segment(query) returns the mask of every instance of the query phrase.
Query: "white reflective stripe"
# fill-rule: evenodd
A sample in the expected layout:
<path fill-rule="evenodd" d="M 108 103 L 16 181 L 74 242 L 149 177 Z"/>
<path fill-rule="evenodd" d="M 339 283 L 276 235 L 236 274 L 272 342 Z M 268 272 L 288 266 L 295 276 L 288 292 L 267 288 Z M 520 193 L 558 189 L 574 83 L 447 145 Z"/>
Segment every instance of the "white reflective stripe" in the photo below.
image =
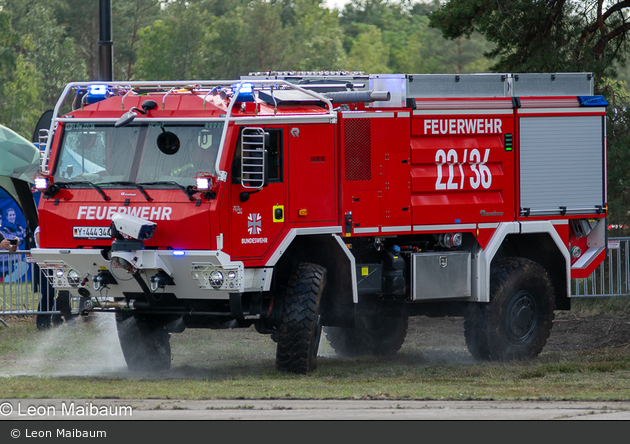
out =
<path fill-rule="evenodd" d="M 445 224 L 443 225 L 419 225 L 413 226 L 413 231 L 459 231 L 476 229 L 476 224 Z"/>
<path fill-rule="evenodd" d="M 379 227 L 367 227 L 363 228 L 353 228 L 353 232 L 358 234 L 367 233 L 378 233 L 379 231 Z"/>
<path fill-rule="evenodd" d="M 605 113 L 605 108 L 601 107 L 583 107 L 579 108 L 522 108 L 518 109 L 518 115 L 533 114 L 587 114 L 589 113 L 594 114 Z"/>
<path fill-rule="evenodd" d="M 568 219 L 558 219 L 556 220 L 551 220 L 551 223 L 554 225 L 568 225 L 569 222 Z"/>
<path fill-rule="evenodd" d="M 295 230 L 297 235 L 321 234 L 329 234 L 342 233 L 342 226 L 332 226 L 330 227 L 316 227 L 300 228 L 292 229 L 292 231 Z"/>
<path fill-rule="evenodd" d="M 231 121 L 233 121 L 238 125 L 280 124 L 301 123 L 334 123 L 335 118 L 330 115 L 321 115 L 317 116 L 281 116 L 275 117 L 271 116 L 249 117 L 232 117 Z"/>
<path fill-rule="evenodd" d="M 566 287 L 567 295 L 571 295 L 570 288 L 570 276 L 571 260 L 569 251 L 563 240 L 553 226 L 550 221 L 533 221 L 529 222 L 521 222 L 521 234 L 532 233 L 549 233 L 549 234 L 561 253 L 565 261 L 566 275 Z"/>
<path fill-rule="evenodd" d="M 342 115 L 345 118 L 373 118 L 380 117 L 393 118 L 395 113 L 391 112 L 343 112 Z"/>
<path fill-rule="evenodd" d="M 287 234 L 278 247 L 267 262 L 266 267 L 274 267 L 278 261 L 297 235 L 324 234 L 331 234 L 342 233 L 342 226 L 334 226 L 332 227 L 319 227 L 301 228 L 291 229 Z"/>
<path fill-rule="evenodd" d="M 410 113 L 408 112 L 398 112 L 397 115 L 397 117 L 402 118 L 406 118 L 410 117 Z"/>
<path fill-rule="evenodd" d="M 488 229 L 497 228 L 499 225 L 499 223 L 482 223 L 478 224 L 478 226 L 479 229 Z"/>
<path fill-rule="evenodd" d="M 381 231 L 384 232 L 388 232 L 405 231 L 409 231 L 411 230 L 411 226 L 391 226 L 389 227 L 381 227 Z"/>
<path fill-rule="evenodd" d="M 413 113 L 414 116 L 419 115 L 468 115 L 472 116 L 479 115 L 513 115 L 513 109 L 476 109 L 454 110 L 448 110 L 414 110 Z"/>
<path fill-rule="evenodd" d="M 490 286 L 490 265 L 493 258 L 500 247 L 505 237 L 509 234 L 517 234 L 520 230 L 520 224 L 517 222 L 505 222 L 499 224 L 496 231 L 492 235 L 485 249 L 480 252 L 478 259 L 473 261 L 473 276 L 477 277 L 476 282 L 473 283 L 473 297 L 480 302 L 489 302 Z"/>
<path fill-rule="evenodd" d="M 358 303 L 357 277 L 356 274 L 356 261 L 354 255 L 350 251 L 341 237 L 333 233 L 334 240 L 335 239 L 341 247 L 343 251 L 346 255 L 351 264 L 351 278 L 353 298 L 353 303 Z"/>
<path fill-rule="evenodd" d="M 232 117 L 230 121 L 240 125 L 278 124 L 293 123 L 335 123 L 335 118 L 330 115 L 318 115 L 316 116 L 287 116 L 275 117 L 271 116 L 251 117 Z M 154 118 L 138 118 L 134 119 L 134 123 L 154 123 L 158 120 L 161 122 L 183 122 L 190 123 L 225 122 L 225 118 L 212 118 L 188 117 L 184 118 L 168 117 L 156 119 Z M 113 118 L 58 118 L 54 121 L 61 122 L 66 122 L 79 123 L 83 122 L 98 123 L 113 123 L 119 119 Z"/>
<path fill-rule="evenodd" d="M 133 123 L 156 123 L 159 119 L 159 122 L 186 122 L 197 123 L 220 122 L 224 123 L 226 118 L 219 118 L 215 117 L 211 118 L 195 117 L 167 117 L 156 119 L 157 118 L 136 117 Z M 107 118 L 99 117 L 83 118 L 79 117 L 75 118 L 60 117 L 55 119 L 56 122 L 65 122 L 78 123 L 82 122 L 99 123 L 107 123 L 116 122 L 120 118 Z"/>
<path fill-rule="evenodd" d="M 601 247 L 597 248 L 590 248 L 573 264 L 572 269 L 583 269 L 587 267 L 591 263 L 595 260 L 604 249 L 604 248 Z"/>

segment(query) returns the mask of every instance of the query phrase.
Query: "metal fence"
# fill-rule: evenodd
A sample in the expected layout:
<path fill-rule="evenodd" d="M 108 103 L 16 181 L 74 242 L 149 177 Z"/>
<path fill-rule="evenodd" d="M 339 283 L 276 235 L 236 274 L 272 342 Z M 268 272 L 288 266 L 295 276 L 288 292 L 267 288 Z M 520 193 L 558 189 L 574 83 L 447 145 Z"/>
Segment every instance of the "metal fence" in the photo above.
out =
<path fill-rule="evenodd" d="M 58 313 L 54 297 L 55 292 L 44 275 L 35 264 L 28 251 L 20 251 L 14 252 L 0 251 L 0 315 L 28 315 L 44 313 Z M 573 298 L 599 298 L 622 297 L 630 296 L 630 238 L 609 238 L 607 252 L 605 261 L 586 279 L 572 279 L 571 292 Z"/>
<path fill-rule="evenodd" d="M 28 251 L 20 251 L 14 252 L 0 251 L 0 315 L 26 315 L 44 313 L 57 313 L 55 291 L 46 278 L 36 265 Z"/>
<path fill-rule="evenodd" d="M 573 298 L 605 298 L 630 296 L 630 238 L 626 237 L 619 237 L 615 238 L 608 238 L 608 242 L 605 261 L 587 278 L 573 280 L 571 291 Z"/>

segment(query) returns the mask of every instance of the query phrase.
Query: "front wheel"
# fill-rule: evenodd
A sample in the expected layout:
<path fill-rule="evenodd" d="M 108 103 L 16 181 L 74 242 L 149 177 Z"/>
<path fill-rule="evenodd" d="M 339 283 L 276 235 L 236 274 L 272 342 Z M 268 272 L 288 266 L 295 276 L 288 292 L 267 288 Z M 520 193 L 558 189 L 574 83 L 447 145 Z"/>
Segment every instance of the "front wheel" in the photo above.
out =
<path fill-rule="evenodd" d="M 326 282 L 327 270 L 320 266 L 308 263 L 302 263 L 295 267 L 290 277 L 283 307 L 283 311 L 277 337 L 276 367 L 279 371 L 303 374 L 313 371 L 316 367 L 316 360 L 322 328 L 319 309 L 322 295 Z"/>
<path fill-rule="evenodd" d="M 555 309 L 553 284 L 546 270 L 539 264 L 527 259 L 513 257 L 498 260 L 491 270 L 491 287 L 490 302 L 486 304 L 471 304 L 465 315 L 465 339 L 470 352 L 476 359 L 496 361 L 504 361 L 528 359 L 534 358 L 542 351 L 551 332 Z"/>
<path fill-rule="evenodd" d="M 122 351 L 129 370 L 134 371 L 155 371 L 166 370 L 170 368 L 171 360 L 170 335 L 165 329 L 163 324 L 154 321 L 150 319 L 141 319 L 121 313 L 117 313 L 116 318 L 117 330 Z"/>

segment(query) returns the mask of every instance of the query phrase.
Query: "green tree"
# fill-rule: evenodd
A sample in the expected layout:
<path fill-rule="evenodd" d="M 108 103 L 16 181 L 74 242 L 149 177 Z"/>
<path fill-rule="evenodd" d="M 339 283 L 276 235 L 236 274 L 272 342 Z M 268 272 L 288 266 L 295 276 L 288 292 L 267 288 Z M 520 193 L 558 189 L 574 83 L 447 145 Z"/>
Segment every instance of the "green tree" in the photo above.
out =
<path fill-rule="evenodd" d="M 388 0 L 355 0 L 346 5 L 340 18 L 340 22 L 345 34 L 345 48 L 352 60 L 352 50 L 356 51 L 357 40 L 365 41 L 368 37 L 362 34 L 368 33 L 370 39 L 375 40 L 375 34 L 371 27 L 376 27 L 380 32 L 380 38 L 384 47 L 378 50 L 380 56 L 387 54 L 387 59 L 380 62 L 387 67 L 385 72 L 404 72 L 404 67 L 409 56 L 407 45 L 407 39 L 415 30 L 415 23 L 411 16 L 411 1 L 396 2 Z M 355 59 L 353 63 L 359 62 Z M 361 50 L 372 52 L 365 49 Z"/>
<path fill-rule="evenodd" d="M 0 123 L 10 128 L 30 141 L 35 122 L 41 113 L 41 102 L 38 97 L 40 92 L 39 77 L 35 67 L 30 63 L 26 61 L 24 56 L 19 54 L 17 50 L 20 40 L 19 36 L 12 26 L 12 14 L 5 10 L 0 10 L 0 77 L 2 81 L 0 85 Z"/>
<path fill-rule="evenodd" d="M 160 0 L 128 0 L 124 1 L 112 1 L 112 7 L 114 51 L 114 79 L 129 80 L 134 77 L 134 71 L 137 58 L 137 49 L 139 42 L 139 31 L 144 28 L 150 25 L 161 16 Z"/>
<path fill-rule="evenodd" d="M 430 3 L 423 2 L 380 0 L 355 0 L 345 6 L 339 20 L 345 35 L 344 45 L 347 51 L 351 51 L 361 33 L 365 32 L 365 25 L 376 26 L 381 32 L 381 39 L 388 56 L 385 62 L 388 72 L 403 73 L 429 73 L 452 72 L 458 73 L 487 71 L 491 63 L 482 53 L 491 49 L 491 45 L 479 33 L 474 33 L 468 38 L 461 38 L 455 41 L 444 38 L 439 31 L 429 26 L 429 15 L 440 7 L 440 2 L 436 0 Z"/>
<path fill-rule="evenodd" d="M 592 72 L 595 76 L 595 88 L 598 93 L 605 94 L 611 103 L 608 109 L 608 183 L 609 223 L 630 226 L 630 185 L 629 181 L 630 159 L 628 153 L 630 126 L 629 101 L 624 98 L 625 90 L 614 81 L 619 66 L 626 68 L 630 34 L 630 1 L 606 2 L 602 0 L 587 0 L 580 2 L 564 0 L 477 0 L 473 2 L 464 0 L 449 0 L 442 8 L 431 15 L 431 25 L 440 30 L 447 38 L 457 38 L 479 32 L 496 45 L 487 55 L 497 58 L 497 63 L 491 69 L 510 72 Z"/>
<path fill-rule="evenodd" d="M 2 74 L 2 78 L 7 78 L 15 66 L 17 56 L 15 48 L 20 38 L 13 28 L 11 22 L 11 13 L 5 10 L 0 10 L 0 74 Z M 2 86 L 2 82 L 0 82 L 0 89 Z"/>
<path fill-rule="evenodd" d="M 53 18 L 52 13 L 45 5 L 33 5 L 21 19 L 21 23 L 28 22 L 28 34 L 23 35 L 20 46 L 26 63 L 32 63 L 40 78 L 38 83 L 42 86 L 40 98 L 45 108 L 50 109 L 54 107 L 56 101 L 66 84 L 72 81 L 88 81 L 85 61 L 81 58 L 74 43 L 73 39 L 68 37 L 63 26 L 58 25 Z M 40 113 L 46 109 L 39 109 Z"/>
<path fill-rule="evenodd" d="M 291 9 L 294 13 L 294 17 L 289 24 L 284 25 L 288 30 L 288 44 L 283 53 L 284 60 L 282 64 L 282 69 L 301 70 L 341 70 L 347 68 L 346 53 L 343 47 L 343 32 L 340 26 L 337 14 L 322 6 L 322 0 L 296 0 Z"/>
<path fill-rule="evenodd" d="M 57 23 L 64 27 L 67 36 L 73 40 L 80 58 L 87 67 L 87 75 L 88 79 L 96 79 L 98 76 L 98 56 L 99 26 L 99 2 L 95 0 L 53 0 L 50 7 L 52 8 L 54 17 Z M 42 0 L 29 0 L 37 2 Z"/>
<path fill-rule="evenodd" d="M 624 81 L 611 82 L 605 87 L 609 100 L 607 126 L 607 141 L 608 151 L 607 156 L 608 178 L 608 223 L 614 227 L 610 234 L 614 236 L 625 236 L 630 235 L 630 164 L 628 150 L 630 146 L 630 98 L 627 92 L 627 85 Z"/>
<path fill-rule="evenodd" d="M 16 60 L 15 68 L 9 80 L 4 82 L 2 89 L 3 102 L 0 106 L 0 122 L 27 139 L 31 140 L 35 126 L 37 120 L 42 113 L 42 103 L 39 97 L 39 92 L 41 87 L 39 83 L 39 74 L 33 65 L 25 61 L 23 56 L 19 55 Z"/>
<path fill-rule="evenodd" d="M 383 43 L 381 30 L 374 25 L 365 25 L 363 30 L 356 38 L 350 51 L 349 68 L 352 70 L 364 71 L 366 73 L 389 73 L 391 72 L 387 66 L 387 62 L 389 58 L 389 47 Z"/>
<path fill-rule="evenodd" d="M 177 1 L 168 4 L 162 19 L 156 20 L 149 26 L 138 31 L 139 45 L 135 78 L 147 80 L 163 80 L 194 79 L 199 78 L 199 54 L 206 42 L 204 27 L 207 20 L 206 13 L 200 11 L 199 4 Z"/>
<path fill-rule="evenodd" d="M 496 46 L 486 55 L 499 60 L 491 69 L 499 71 L 548 72 L 577 71 L 594 72 L 598 84 L 607 77 L 614 77 L 617 64 L 625 62 L 629 40 L 630 23 L 627 18 L 630 5 L 629 1 L 607 2 L 600 0 L 587 0 L 580 2 L 565 0 L 507 0 L 499 2 L 492 0 L 449 0 L 441 9 L 431 13 L 431 25 L 440 30 L 447 39 L 468 36 L 477 31 Z"/>

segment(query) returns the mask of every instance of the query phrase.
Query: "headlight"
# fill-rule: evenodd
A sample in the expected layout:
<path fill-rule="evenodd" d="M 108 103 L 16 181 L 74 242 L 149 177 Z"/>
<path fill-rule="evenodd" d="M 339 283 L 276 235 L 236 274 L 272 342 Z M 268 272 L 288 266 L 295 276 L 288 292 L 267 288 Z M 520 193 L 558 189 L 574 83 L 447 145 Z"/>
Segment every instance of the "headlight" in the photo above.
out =
<path fill-rule="evenodd" d="M 210 283 L 213 288 L 218 289 L 222 286 L 224 278 L 222 273 L 220 271 L 216 270 L 210 274 L 209 279 Z"/>
<path fill-rule="evenodd" d="M 67 279 L 68 279 L 69 284 L 73 286 L 77 286 L 80 282 L 81 281 L 81 277 L 78 272 L 73 269 L 71 269 L 68 273 Z"/>
<path fill-rule="evenodd" d="M 577 246 L 573 246 L 570 250 L 570 253 L 573 258 L 579 258 L 582 254 L 581 248 Z"/>

